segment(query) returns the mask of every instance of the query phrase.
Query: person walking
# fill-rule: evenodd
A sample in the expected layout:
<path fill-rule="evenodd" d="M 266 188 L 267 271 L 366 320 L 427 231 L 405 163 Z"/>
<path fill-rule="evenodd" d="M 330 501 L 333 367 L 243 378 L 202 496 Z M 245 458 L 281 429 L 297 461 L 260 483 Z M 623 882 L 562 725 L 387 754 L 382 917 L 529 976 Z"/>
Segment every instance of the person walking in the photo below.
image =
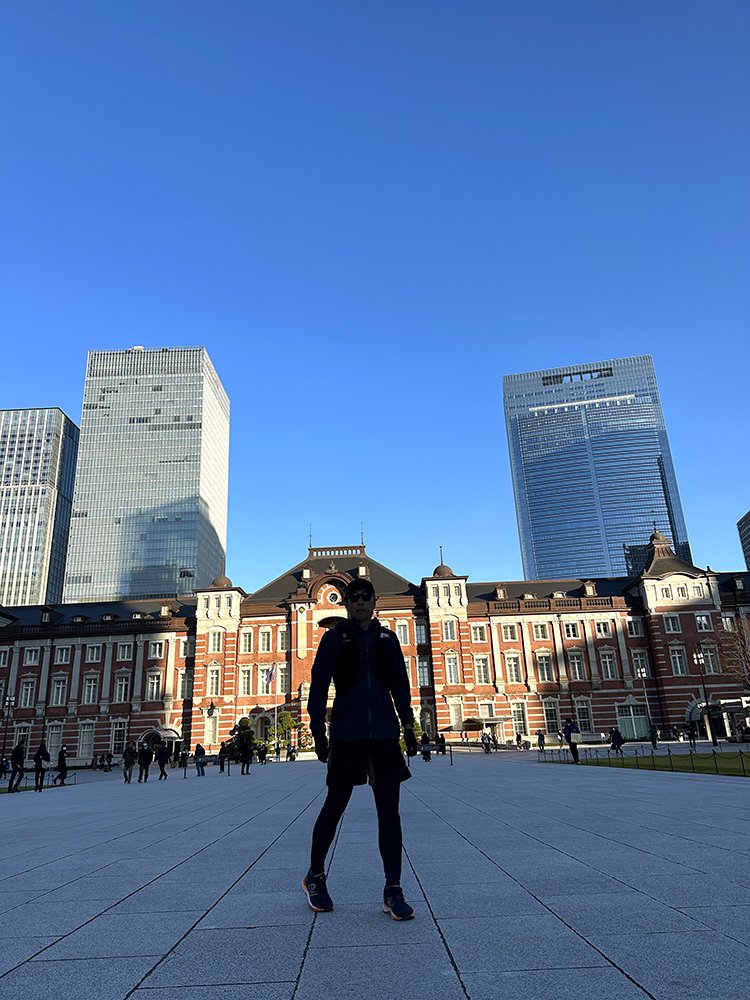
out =
<path fill-rule="evenodd" d="M 61 786 L 65 785 L 68 771 L 67 760 L 67 751 L 66 746 L 62 745 L 58 753 L 56 772 L 53 782 L 54 785 L 60 784 Z"/>
<path fill-rule="evenodd" d="M 11 752 L 11 773 L 8 792 L 18 792 L 21 781 L 25 773 L 24 769 L 25 755 L 25 743 L 20 739 Z"/>
<path fill-rule="evenodd" d="M 153 751 L 148 744 L 144 742 L 139 750 L 137 759 L 139 766 L 139 772 L 138 783 L 146 783 L 148 779 L 149 769 L 154 757 Z"/>
<path fill-rule="evenodd" d="M 195 749 L 195 761 L 197 776 L 205 776 L 205 762 L 206 752 L 204 747 L 199 743 L 197 743 Z"/>
<path fill-rule="evenodd" d="M 536 731 L 537 739 L 537 744 L 539 752 L 544 752 L 545 748 L 545 733 L 540 729 Z"/>
<path fill-rule="evenodd" d="M 251 772 L 250 768 L 251 762 L 251 744 L 247 741 L 243 741 L 241 745 L 240 755 L 241 763 L 241 775 L 250 774 Z"/>
<path fill-rule="evenodd" d="M 655 724 L 652 723 L 649 729 L 649 734 L 653 751 L 656 750 L 658 745 L 658 730 Z"/>
<path fill-rule="evenodd" d="M 695 721 L 691 720 L 688 725 L 688 735 L 689 745 L 692 750 L 697 750 L 697 726 Z"/>
<path fill-rule="evenodd" d="M 569 717 L 565 719 L 565 724 L 562 731 L 564 738 L 568 745 L 574 764 L 580 764 L 578 745 L 581 739 L 581 734 L 578 725 Z"/>
<path fill-rule="evenodd" d="M 487 731 L 483 731 L 481 735 L 481 742 L 483 750 L 485 754 L 490 754 L 491 750 L 491 739 L 489 734 Z"/>
<path fill-rule="evenodd" d="M 446 740 L 444 734 L 441 733 L 437 738 L 436 743 L 436 752 L 438 752 L 442 755 L 446 755 Z"/>
<path fill-rule="evenodd" d="M 227 756 L 227 751 L 225 741 L 221 741 L 218 755 L 219 767 L 220 773 L 224 773 L 225 769 L 225 764 Z"/>
<path fill-rule="evenodd" d="M 405 900 L 401 885 L 402 831 L 399 809 L 400 783 L 411 777 L 400 748 L 400 719 L 408 755 L 413 758 L 418 750 L 410 699 L 410 683 L 397 634 L 384 627 L 374 616 L 376 596 L 371 580 L 356 578 L 346 587 L 345 604 L 349 616 L 323 635 L 314 661 L 307 706 L 317 759 L 327 765 L 327 796 L 313 829 L 309 870 L 301 881 L 310 910 L 327 913 L 333 909 L 325 874 L 325 859 L 355 786 L 370 783 L 374 795 L 378 826 L 378 843 L 385 875 L 382 909 L 397 922 L 414 918 L 414 910 Z M 326 715 L 329 690 L 332 680 L 336 688 L 330 715 L 330 742 L 326 732 Z"/>
<path fill-rule="evenodd" d="M 124 749 L 122 759 L 122 767 L 124 779 L 124 783 L 131 783 L 134 765 L 137 763 L 138 755 L 134 742 L 129 741 Z"/>
<path fill-rule="evenodd" d="M 35 767 L 35 791 L 40 792 L 43 790 L 45 776 L 51 765 L 51 758 L 44 740 L 43 739 L 33 758 Z"/>
<path fill-rule="evenodd" d="M 159 767 L 159 781 L 168 779 L 168 774 L 166 769 L 170 756 L 170 752 L 168 746 L 162 743 L 157 749 L 155 754 L 155 758 Z"/>
<path fill-rule="evenodd" d="M 423 732 L 420 742 L 421 746 L 421 751 L 424 762 L 430 762 L 431 760 L 430 740 L 429 735 L 425 732 Z"/>
<path fill-rule="evenodd" d="M 622 748 L 624 743 L 624 739 L 621 732 L 616 725 L 610 732 L 611 746 L 616 755 L 622 755 Z"/>

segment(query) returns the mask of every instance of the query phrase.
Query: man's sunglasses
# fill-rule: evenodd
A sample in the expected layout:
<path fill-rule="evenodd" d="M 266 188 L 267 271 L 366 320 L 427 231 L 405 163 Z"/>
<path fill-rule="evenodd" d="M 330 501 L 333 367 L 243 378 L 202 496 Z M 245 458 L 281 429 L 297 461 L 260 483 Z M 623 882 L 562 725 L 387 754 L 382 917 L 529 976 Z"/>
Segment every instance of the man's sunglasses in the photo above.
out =
<path fill-rule="evenodd" d="M 352 594 L 348 598 L 348 603 L 368 602 L 372 599 L 374 595 L 360 592 Z"/>

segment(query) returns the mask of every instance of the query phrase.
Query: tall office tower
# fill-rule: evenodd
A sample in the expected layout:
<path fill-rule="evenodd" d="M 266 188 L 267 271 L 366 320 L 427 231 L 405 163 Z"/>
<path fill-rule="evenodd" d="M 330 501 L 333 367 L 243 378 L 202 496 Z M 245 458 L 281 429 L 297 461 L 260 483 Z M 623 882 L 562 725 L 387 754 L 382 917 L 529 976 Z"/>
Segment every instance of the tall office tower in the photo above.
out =
<path fill-rule="evenodd" d="M 54 604 L 62 601 L 63 585 L 79 435 L 79 428 L 58 408 L 34 409 L 0 410 L 0 604 L 5 606 Z"/>
<path fill-rule="evenodd" d="M 79 453 L 64 594 L 65 603 L 140 597 L 181 596 L 208 585 L 224 572 L 227 522 L 229 409 L 227 396 L 204 347 L 149 349 L 136 347 L 121 351 L 91 351 L 88 356 Z"/>
<path fill-rule="evenodd" d="M 746 567 L 750 572 L 750 511 L 748 511 L 737 523 L 743 555 L 745 560 Z"/>
<path fill-rule="evenodd" d="M 524 574 L 527 579 L 636 575 L 646 564 L 648 539 L 655 527 L 671 538 L 675 553 L 690 564 L 690 550 L 651 356 L 640 356 L 505 376 L 503 380 L 506 424 Z"/>

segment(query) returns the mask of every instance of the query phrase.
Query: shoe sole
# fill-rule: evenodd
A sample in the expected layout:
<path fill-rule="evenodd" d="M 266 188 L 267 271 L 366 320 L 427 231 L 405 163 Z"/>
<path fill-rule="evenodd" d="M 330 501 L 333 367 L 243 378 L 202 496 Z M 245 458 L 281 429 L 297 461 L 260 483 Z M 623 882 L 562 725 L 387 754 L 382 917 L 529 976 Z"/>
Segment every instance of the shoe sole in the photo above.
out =
<path fill-rule="evenodd" d="M 404 921 L 414 919 L 415 915 L 413 911 L 409 916 L 401 917 L 397 916 L 388 905 L 384 903 L 383 906 L 383 912 L 388 914 L 392 920 L 401 922 Z"/>
<path fill-rule="evenodd" d="M 302 889 L 306 896 L 307 903 L 308 907 L 311 911 L 316 913 L 329 912 L 333 911 L 333 905 L 329 908 L 319 907 L 314 906 L 311 900 L 310 895 L 304 880 L 304 878 L 301 882 Z"/>

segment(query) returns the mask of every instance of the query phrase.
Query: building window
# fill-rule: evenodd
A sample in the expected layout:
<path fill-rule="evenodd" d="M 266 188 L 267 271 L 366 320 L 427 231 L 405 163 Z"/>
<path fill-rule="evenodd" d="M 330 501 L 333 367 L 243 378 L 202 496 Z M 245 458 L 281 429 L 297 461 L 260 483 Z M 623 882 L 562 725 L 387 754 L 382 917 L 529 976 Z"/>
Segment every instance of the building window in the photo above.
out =
<path fill-rule="evenodd" d="M 443 621 L 443 641 L 456 641 L 456 622 L 452 619 L 447 619 Z"/>
<path fill-rule="evenodd" d="M 424 621 L 417 621 L 415 626 L 416 636 L 416 644 L 426 644 L 427 640 L 426 629 L 426 625 Z"/>
<path fill-rule="evenodd" d="M 503 641 L 517 641 L 517 628 L 516 624 L 503 624 L 501 627 L 502 637 Z"/>
<path fill-rule="evenodd" d="M 445 657 L 446 671 L 446 683 L 456 685 L 460 683 L 458 656 L 454 653 L 447 653 Z"/>
<path fill-rule="evenodd" d="M 711 622 L 711 618 L 709 614 L 695 614 L 696 626 L 697 632 L 704 632 L 713 631 Z"/>
<path fill-rule="evenodd" d="M 511 705 L 511 716 L 514 733 L 526 734 L 528 731 L 528 727 L 525 702 L 513 702 Z"/>
<path fill-rule="evenodd" d="M 418 669 L 418 685 L 421 687 L 428 687 L 432 685 L 430 673 L 429 657 L 418 657 L 417 665 Z"/>
<path fill-rule="evenodd" d="M 404 621 L 397 621 L 395 631 L 400 644 L 406 646 L 409 642 L 408 627 L 408 623 Z"/>
<path fill-rule="evenodd" d="M 650 675 L 648 656 L 646 650 L 632 650 L 631 654 L 634 674 L 637 677 L 649 677 Z"/>
<path fill-rule="evenodd" d="M 601 674 L 603 679 L 612 680 L 617 678 L 616 658 L 614 652 L 610 651 L 602 651 L 600 654 Z"/>
<path fill-rule="evenodd" d="M 687 587 L 681 585 L 676 587 L 676 591 L 677 597 L 681 599 L 687 599 L 688 595 Z"/>
<path fill-rule="evenodd" d="M 488 685 L 491 683 L 490 679 L 489 656 L 477 656 L 474 658 L 475 672 L 475 683 L 481 685 Z"/>
<path fill-rule="evenodd" d="M 579 624 L 576 622 L 566 622 L 564 625 L 564 634 L 566 639 L 576 639 L 580 638 Z"/>
<path fill-rule="evenodd" d="M 534 640 L 546 640 L 549 638 L 548 631 L 548 625 L 545 623 L 533 623 L 533 636 Z"/>
<path fill-rule="evenodd" d="M 271 628 L 262 628 L 260 631 L 260 653 L 270 653 L 272 649 L 271 642 Z"/>
<path fill-rule="evenodd" d="M 734 615 L 728 614 L 730 615 L 722 615 L 721 620 L 723 629 L 728 632 L 734 632 L 736 627 Z"/>
<path fill-rule="evenodd" d="M 537 666 L 538 678 L 540 682 L 552 682 L 554 679 L 551 654 L 545 653 L 539 653 L 536 658 L 537 660 Z"/>
<path fill-rule="evenodd" d="M 679 615 L 665 615 L 663 619 L 664 623 L 664 628 L 666 633 L 680 633 L 681 631 Z"/>
<path fill-rule="evenodd" d="M 610 638 L 612 634 L 611 627 L 611 623 L 608 621 L 597 621 L 595 625 L 596 636 L 599 638 Z"/>
<path fill-rule="evenodd" d="M 692 586 L 692 593 L 694 598 L 703 598 L 704 594 L 703 591 L 703 587 L 700 583 Z"/>
<path fill-rule="evenodd" d="M 112 753 L 116 755 L 124 753 L 127 733 L 127 723 L 124 721 L 112 721 L 111 741 L 110 745 Z"/>
<path fill-rule="evenodd" d="M 701 648 L 704 660 L 704 670 L 706 674 L 718 674 L 721 672 L 719 656 L 716 647 L 704 644 Z"/>
<path fill-rule="evenodd" d="M 485 643 L 487 640 L 486 626 L 483 624 L 471 625 L 471 641 L 475 643 Z"/>
<path fill-rule="evenodd" d="M 219 631 L 213 631 L 210 635 L 210 653 L 220 653 L 222 650 L 222 633 Z"/>
<path fill-rule="evenodd" d="M 259 666 L 258 670 L 259 676 L 259 694 L 264 695 L 268 695 L 273 693 L 273 686 L 276 675 L 276 664 L 269 666 Z"/>
<path fill-rule="evenodd" d="M 577 650 L 568 652 L 569 671 L 571 680 L 582 681 L 586 679 L 583 653 Z"/>
<path fill-rule="evenodd" d="M 547 699 L 543 701 L 544 720 L 546 733 L 556 735 L 561 728 L 558 702 L 555 700 Z"/>
<path fill-rule="evenodd" d="M 574 702 L 576 721 L 581 732 L 594 732 L 591 706 L 591 702 L 587 699 L 576 699 Z"/>
<path fill-rule="evenodd" d="M 47 730 L 47 748 L 54 766 L 58 754 L 62 743 L 63 728 L 61 724 L 55 724 L 49 726 Z"/>
<path fill-rule="evenodd" d="M 462 731 L 463 727 L 463 709 L 461 703 L 450 703 L 449 708 L 451 730 L 456 731 Z"/>
<path fill-rule="evenodd" d="M 97 675 L 89 675 L 84 678 L 82 697 L 82 703 L 86 705 L 92 705 L 98 702 L 99 679 Z"/>
<path fill-rule="evenodd" d="M 101 661 L 102 648 L 101 644 L 93 644 L 88 646 L 87 644 L 85 662 L 89 663 Z"/>
<path fill-rule="evenodd" d="M 164 641 L 151 641 L 149 644 L 149 648 L 148 659 L 161 659 L 164 654 Z"/>
<path fill-rule="evenodd" d="M 22 724 L 15 726 L 15 734 L 14 745 L 20 742 L 23 746 L 24 750 L 24 758 L 28 755 L 29 750 L 30 730 L 30 726 Z"/>
<path fill-rule="evenodd" d="M 673 675 L 678 676 L 688 675 L 687 662 L 684 648 L 680 646 L 672 646 L 670 649 L 670 659 Z"/>
<path fill-rule="evenodd" d="M 94 722 L 84 722 L 79 725 L 78 756 L 87 762 L 93 757 L 94 735 Z"/>
<path fill-rule="evenodd" d="M 207 672 L 207 696 L 218 696 L 220 692 L 220 672 L 218 667 L 212 667 Z"/>
<path fill-rule="evenodd" d="M 31 708 L 34 704 L 36 683 L 34 679 L 22 680 L 20 698 L 20 708 Z"/>
<path fill-rule="evenodd" d="M 204 719 L 204 743 L 208 746 L 209 752 L 212 746 L 218 743 L 218 716 L 215 714 L 209 717 L 207 715 Z"/>
<path fill-rule="evenodd" d="M 24 651 L 24 658 L 23 662 L 24 666 L 35 666 L 39 664 L 40 658 L 40 651 L 38 647 L 27 647 Z"/>
<path fill-rule="evenodd" d="M 248 630 L 241 633 L 241 653 L 245 654 L 249 654 L 253 652 L 253 636 L 251 631 Z"/>
<path fill-rule="evenodd" d="M 177 671 L 177 696 L 179 700 L 184 700 L 188 697 L 187 672 L 184 668 Z"/>
<path fill-rule="evenodd" d="M 8 649 L 0 649 L 0 667 L 6 667 L 8 663 Z"/>
<path fill-rule="evenodd" d="M 57 678 L 52 681 L 51 702 L 52 706 L 64 706 L 67 702 L 67 680 L 64 678 Z"/>
<path fill-rule="evenodd" d="M 289 665 L 286 663 L 281 663 L 277 665 L 277 689 L 279 693 L 287 694 L 289 690 Z M 409 665 L 407 661 L 407 670 Z"/>
<path fill-rule="evenodd" d="M 671 587 L 667 586 L 662 586 L 660 589 L 660 594 L 661 598 L 669 600 L 672 598 L 672 594 Z"/>
<path fill-rule="evenodd" d="M 130 679 L 128 674 L 117 674 L 115 680 L 115 703 L 125 703 L 129 701 L 130 695 Z"/>
<path fill-rule="evenodd" d="M 158 701 L 161 697 L 161 677 L 160 673 L 152 672 L 147 675 L 147 693 L 146 697 L 148 701 Z"/>
<path fill-rule="evenodd" d="M 521 664 L 520 655 L 515 653 L 510 653 L 505 656 L 507 678 L 508 683 L 517 684 L 523 683 L 523 674 Z"/>
<path fill-rule="evenodd" d="M 182 638 L 180 641 L 180 655 L 183 660 L 193 655 L 193 642 L 192 638 Z"/>
<path fill-rule="evenodd" d="M 289 650 L 289 634 L 287 626 L 279 626 L 278 631 L 278 651 L 285 652 Z"/>
<path fill-rule="evenodd" d="M 250 696 L 252 693 L 252 673 L 251 668 L 245 667 L 240 669 L 240 695 L 246 697 Z"/>
<path fill-rule="evenodd" d="M 639 637 L 643 636 L 643 625 L 641 621 L 637 619 L 629 619 L 627 622 L 627 634 L 631 637 Z"/>
<path fill-rule="evenodd" d="M 132 659 L 133 653 L 133 644 L 129 642 L 118 643 L 117 650 L 117 661 L 128 661 Z"/>
<path fill-rule="evenodd" d="M 70 658 L 71 646 L 57 646 L 55 652 L 55 658 L 54 662 L 57 665 L 70 663 Z"/>

